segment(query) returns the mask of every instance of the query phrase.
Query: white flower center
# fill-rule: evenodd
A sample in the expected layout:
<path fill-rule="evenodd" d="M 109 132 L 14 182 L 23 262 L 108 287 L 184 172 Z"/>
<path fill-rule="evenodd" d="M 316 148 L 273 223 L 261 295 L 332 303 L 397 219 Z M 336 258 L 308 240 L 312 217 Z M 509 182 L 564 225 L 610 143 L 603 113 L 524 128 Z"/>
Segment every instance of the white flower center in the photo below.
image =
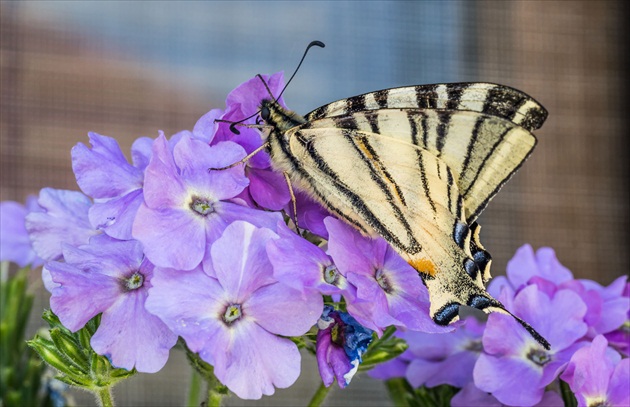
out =
<path fill-rule="evenodd" d="M 190 207 L 193 211 L 202 216 L 206 216 L 214 212 L 213 203 L 210 199 L 197 197 L 198 196 L 193 196 L 191 200 Z"/>
<path fill-rule="evenodd" d="M 231 325 L 232 324 L 236 321 L 241 318 L 242 314 L 241 304 L 230 304 L 226 309 L 223 316 L 223 320 L 227 325 Z"/>
<path fill-rule="evenodd" d="M 125 281 L 125 288 L 130 291 L 142 287 L 144 280 L 144 276 L 140 273 L 136 271 Z"/>

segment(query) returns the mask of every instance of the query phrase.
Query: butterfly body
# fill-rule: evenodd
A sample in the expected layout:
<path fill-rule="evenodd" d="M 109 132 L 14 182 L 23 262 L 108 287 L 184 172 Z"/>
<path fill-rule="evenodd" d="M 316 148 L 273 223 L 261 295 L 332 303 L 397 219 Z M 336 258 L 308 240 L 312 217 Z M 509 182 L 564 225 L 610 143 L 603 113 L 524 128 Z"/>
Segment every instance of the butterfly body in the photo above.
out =
<path fill-rule="evenodd" d="M 503 306 L 486 292 L 484 284 L 490 277 L 491 258 L 479 241 L 479 227 L 475 220 L 490 200 L 528 157 L 537 141 L 530 131 L 539 127 L 546 117 L 545 109 L 528 96 L 511 88 L 487 83 L 461 83 L 455 84 L 424 85 L 382 90 L 341 100 L 321 107 L 303 117 L 282 107 L 274 100 L 262 100 L 261 116 L 270 129 L 267 136 L 268 150 L 275 169 L 289 175 L 293 185 L 309 194 L 335 215 L 368 236 L 382 236 L 419 273 L 428 289 L 431 301 L 430 313 L 436 323 L 444 325 L 457 321 L 459 305 L 469 305 L 487 312 L 508 313 Z M 519 320 L 542 343 L 546 343 L 529 325 Z"/>

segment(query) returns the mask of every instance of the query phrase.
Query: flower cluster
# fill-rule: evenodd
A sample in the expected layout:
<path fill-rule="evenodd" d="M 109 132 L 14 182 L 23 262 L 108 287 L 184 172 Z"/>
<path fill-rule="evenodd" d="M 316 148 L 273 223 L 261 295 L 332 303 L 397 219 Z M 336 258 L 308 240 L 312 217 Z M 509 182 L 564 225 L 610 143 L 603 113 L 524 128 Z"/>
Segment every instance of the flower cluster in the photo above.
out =
<path fill-rule="evenodd" d="M 383 379 L 403 377 L 414 387 L 425 386 L 429 388 L 447 384 L 461 389 L 452 399 L 453 406 L 488 405 L 531 406 L 562 405 L 562 398 L 558 392 L 560 379 L 570 386 L 580 405 L 626 406 L 630 404 L 629 367 L 627 356 L 630 333 L 628 329 L 630 308 L 629 283 L 624 275 L 605 288 L 592 281 L 574 279 L 571 272 L 558 261 L 552 249 L 543 247 L 535 253 L 530 245 L 525 245 L 519 249 L 507 266 L 507 276 L 494 278 L 488 289 L 515 315 L 527 321 L 551 343 L 551 350 L 545 350 L 512 319 L 501 314 L 491 314 L 484 323 L 475 316 L 467 317 L 464 325 L 455 332 L 438 337 L 420 332 L 406 332 L 399 334 L 409 343 L 409 349 L 397 358 L 374 369 L 370 375 Z"/>
<path fill-rule="evenodd" d="M 622 405 L 630 400 L 623 384 L 628 378 L 628 342 L 629 286 L 624 276 L 606 288 L 587 280 L 577 280 L 557 260 L 551 249 L 521 248 L 508 266 L 507 277 L 495 278 L 489 289 L 513 314 L 525 320 L 553 344 L 550 351 L 545 350 L 511 318 L 494 313 L 484 323 L 471 316 L 458 328 L 437 326 L 429 316 L 429 296 L 417 272 L 382 239 L 367 238 L 333 216 L 306 195 L 296 190 L 296 212 L 284 177 L 271 169 L 270 156 L 264 151 L 248 156 L 263 145 L 254 117 L 260 100 L 281 92 L 282 73 L 250 79 L 228 95 L 225 109 L 213 109 L 198 120 L 192 131 L 183 131 L 171 136 L 141 137 L 133 143 L 129 163 L 115 139 L 90 132 L 90 147 L 79 142 L 72 150 L 72 166 L 81 192 L 45 188 L 24 206 L 14 202 L 2 202 L 0 260 L 35 266 L 43 264 L 42 277 L 51 294 L 50 307 L 65 327 L 75 333 L 99 316 L 100 323 L 89 339 L 94 352 L 106 356 L 114 367 L 150 373 L 161 370 L 179 336 L 189 350 L 211 366 L 215 377 L 240 398 L 256 399 L 293 384 L 300 373 L 300 345 L 315 353 L 324 385 L 346 387 L 364 359 L 369 366 L 390 359 L 372 371 L 372 376 L 385 379 L 403 376 L 413 387 L 448 384 L 462 390 L 452 399 L 452 405 L 548 405 L 560 400 L 553 387 L 561 377 L 583 405 Z M 410 348 L 393 360 L 403 349 L 386 348 L 391 356 L 369 359 L 368 347 L 387 339 L 393 330 L 394 326 Z M 230 129 L 230 122 L 243 122 L 237 134 Z"/>
<path fill-rule="evenodd" d="M 42 273 L 46 288 L 51 292 L 50 307 L 64 326 L 74 333 L 100 314 L 100 324 L 91 339 L 91 347 L 117 367 L 151 373 L 162 369 L 179 336 L 184 340 L 187 348 L 213 367 L 214 375 L 240 398 L 256 399 L 293 384 L 300 373 L 300 355 L 297 344 L 308 345 L 317 356 L 326 387 L 336 380 L 344 388 L 356 372 L 374 332 L 379 335 L 389 326 L 426 332 L 447 332 L 453 328 L 434 325 L 428 314 L 428 294 L 417 273 L 382 239 L 370 239 L 333 217 L 305 194 L 297 193 L 297 223 L 285 177 L 271 169 L 270 157 L 263 151 L 244 159 L 263 144 L 259 128 L 242 125 L 236 135 L 225 121 L 238 121 L 257 112 L 260 99 L 281 93 L 282 73 L 249 80 L 228 95 L 225 110 L 212 110 L 200 119 L 191 131 L 182 131 L 168 138 L 162 132 L 154 139 L 143 137 L 133 142 L 129 163 L 115 139 L 90 132 L 89 146 L 79 143 L 72 150 L 72 166 L 81 192 L 44 188 L 27 209 L 16 203 L 3 203 L 2 214 L 11 212 L 12 223 L 3 226 L 13 238 L 2 242 L 2 259 L 27 264 L 45 263 Z M 255 118 L 243 123 L 255 125 Z"/>

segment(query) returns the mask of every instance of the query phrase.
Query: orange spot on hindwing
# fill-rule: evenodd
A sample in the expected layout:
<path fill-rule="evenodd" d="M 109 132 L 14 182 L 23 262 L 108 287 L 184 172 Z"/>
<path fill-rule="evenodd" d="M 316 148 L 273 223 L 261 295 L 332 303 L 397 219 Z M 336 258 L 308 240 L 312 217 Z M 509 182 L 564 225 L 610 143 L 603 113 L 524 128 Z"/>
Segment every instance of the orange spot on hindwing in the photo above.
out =
<path fill-rule="evenodd" d="M 430 277 L 435 277 L 436 271 L 434 263 L 429 260 L 425 258 L 415 259 L 409 261 L 409 264 L 416 270 L 420 273 L 426 274 L 432 276 Z"/>

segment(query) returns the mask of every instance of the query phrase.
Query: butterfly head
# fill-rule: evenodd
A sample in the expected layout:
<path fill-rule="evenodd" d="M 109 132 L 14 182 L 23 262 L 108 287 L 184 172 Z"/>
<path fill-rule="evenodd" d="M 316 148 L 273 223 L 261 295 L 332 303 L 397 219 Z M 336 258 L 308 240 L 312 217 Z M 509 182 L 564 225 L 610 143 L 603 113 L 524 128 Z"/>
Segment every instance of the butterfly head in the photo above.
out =
<path fill-rule="evenodd" d="M 281 106 L 276 100 L 268 99 L 263 99 L 260 104 L 260 115 L 263 121 L 268 125 L 281 133 L 282 133 L 296 126 L 306 123 L 305 118 L 294 112 Z"/>

